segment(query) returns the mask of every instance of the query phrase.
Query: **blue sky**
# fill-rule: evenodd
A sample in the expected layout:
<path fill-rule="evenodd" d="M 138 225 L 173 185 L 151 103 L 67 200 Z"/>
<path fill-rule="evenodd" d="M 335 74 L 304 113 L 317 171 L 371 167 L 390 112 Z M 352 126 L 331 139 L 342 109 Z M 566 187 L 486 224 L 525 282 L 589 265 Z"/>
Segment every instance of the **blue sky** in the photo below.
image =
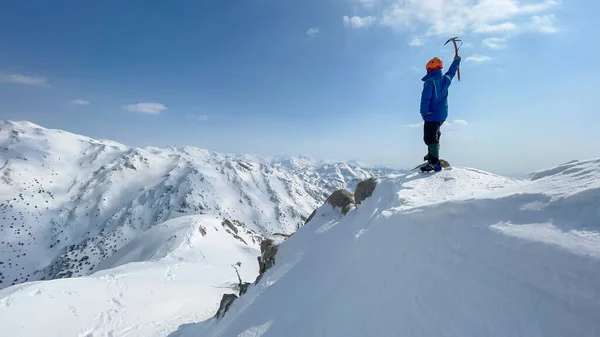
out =
<path fill-rule="evenodd" d="M 6 3 L 0 13 L 0 119 L 28 120 L 49 128 L 59 128 L 97 138 L 113 139 L 131 146 L 193 145 L 221 152 L 247 152 L 261 155 L 306 154 L 317 158 L 352 159 L 395 167 L 411 167 L 419 163 L 426 151 L 420 125 L 419 102 L 425 63 L 433 56 L 444 58 L 446 70 L 454 53 L 451 46 L 442 44 L 450 37 L 458 35 L 466 42 L 462 48 L 461 83 L 455 79 L 449 93 L 449 123 L 442 128 L 441 155 L 453 164 L 475 167 L 503 174 L 518 174 L 571 160 L 600 156 L 600 114 L 596 97 L 600 82 L 596 58 L 600 49 L 595 33 L 600 27 L 594 15 L 600 11 L 599 2 L 584 0 L 565 1 L 557 0 L 347 0 L 282 2 L 277 0 L 243 1 L 105 1 L 93 3 L 78 1 L 23 1 Z"/>

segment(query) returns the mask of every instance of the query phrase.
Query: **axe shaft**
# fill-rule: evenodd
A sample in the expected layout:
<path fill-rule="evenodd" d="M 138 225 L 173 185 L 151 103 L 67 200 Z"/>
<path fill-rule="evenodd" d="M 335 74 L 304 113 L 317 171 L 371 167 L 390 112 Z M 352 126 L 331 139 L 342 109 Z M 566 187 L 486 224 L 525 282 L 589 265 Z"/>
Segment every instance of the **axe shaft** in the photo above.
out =
<path fill-rule="evenodd" d="M 453 45 L 454 43 L 455 53 L 455 57 L 458 56 L 458 50 L 456 42 L 456 39 L 452 39 Z M 460 66 L 457 70 L 458 80 L 459 82 L 460 80 Z"/>

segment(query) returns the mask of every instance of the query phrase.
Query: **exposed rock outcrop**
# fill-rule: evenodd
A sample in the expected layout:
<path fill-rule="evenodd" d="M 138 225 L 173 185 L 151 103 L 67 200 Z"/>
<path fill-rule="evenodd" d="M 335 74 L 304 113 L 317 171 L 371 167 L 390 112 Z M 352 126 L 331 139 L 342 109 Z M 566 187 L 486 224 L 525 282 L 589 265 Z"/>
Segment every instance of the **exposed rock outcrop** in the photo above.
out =
<path fill-rule="evenodd" d="M 326 202 L 335 208 L 340 208 L 343 215 L 347 214 L 355 203 L 359 203 L 370 197 L 373 193 L 376 187 L 376 178 L 370 178 L 359 183 L 356 188 L 354 194 L 344 189 L 336 190 L 327 198 Z M 273 239 L 264 239 L 260 244 L 261 255 L 257 258 L 259 265 L 259 274 L 254 283 L 257 284 L 260 280 L 263 274 L 275 264 L 275 257 L 278 250 L 278 246 Z M 214 317 L 218 319 L 223 316 L 238 296 L 234 294 L 224 294 L 219 309 Z M 239 296 L 242 296 L 248 289 L 251 284 L 243 282 L 236 268 L 236 272 L 238 277 Z M 221 222 L 225 228 L 229 228 L 233 230 L 236 227 L 228 220 Z M 304 224 L 308 223 L 315 215 L 318 210 L 314 210 Z M 276 233 L 277 236 L 289 237 L 290 236 L 280 233 Z"/>
<path fill-rule="evenodd" d="M 238 230 L 230 220 L 226 219 L 223 222 L 222 220 L 222 225 L 223 227 L 231 229 L 235 234 L 238 234 Z"/>
<path fill-rule="evenodd" d="M 251 284 L 252 283 L 246 282 L 244 282 L 239 284 L 239 296 L 241 296 L 246 293 L 248 289 Z"/>
<path fill-rule="evenodd" d="M 275 263 L 275 256 L 278 249 L 278 245 L 274 243 L 273 239 L 266 239 L 262 241 L 260 246 L 261 252 L 261 256 L 258 257 L 259 269 L 259 278 L 265 272 L 272 267 Z"/>
<path fill-rule="evenodd" d="M 312 219 L 315 215 L 317 211 L 316 208 L 310 215 L 306 221 L 305 221 L 304 225 L 305 225 L 312 220 Z"/>
<path fill-rule="evenodd" d="M 219 308 L 217 312 L 214 317 L 218 319 L 219 318 L 224 316 L 224 315 L 228 310 L 231 305 L 238 297 L 237 295 L 233 294 L 224 294 L 220 303 Z"/>
<path fill-rule="evenodd" d="M 341 208 L 343 216 L 352 208 L 351 207 L 354 203 L 354 196 L 348 191 L 344 189 L 340 189 L 332 193 L 326 201 L 328 203 L 335 208 Z"/>
<path fill-rule="evenodd" d="M 258 258 L 259 268 L 259 275 L 255 280 L 254 284 L 258 283 L 263 274 L 275 264 L 275 256 L 277 252 L 278 246 L 272 239 L 265 239 L 260 243 L 261 254 Z M 224 294 L 223 296 L 218 310 L 214 317 L 218 319 L 224 315 L 232 304 L 238 297 L 236 294 Z M 238 261 L 238 264 L 233 266 L 236 271 L 238 279 L 239 296 L 245 294 L 251 284 L 247 282 L 243 282 L 236 267 L 240 265 Z"/>
<path fill-rule="evenodd" d="M 375 189 L 377 183 L 376 178 L 372 177 L 372 178 L 362 181 L 358 184 L 355 190 L 354 195 L 354 199 L 356 204 L 358 205 L 359 204 L 366 199 L 370 197 L 373 193 Z"/>

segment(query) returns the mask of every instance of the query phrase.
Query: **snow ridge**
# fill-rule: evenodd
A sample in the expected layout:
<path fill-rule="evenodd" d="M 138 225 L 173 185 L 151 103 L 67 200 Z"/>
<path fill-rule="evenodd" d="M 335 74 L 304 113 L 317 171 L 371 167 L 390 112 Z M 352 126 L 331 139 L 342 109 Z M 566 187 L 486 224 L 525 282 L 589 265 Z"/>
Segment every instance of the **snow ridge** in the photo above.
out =
<path fill-rule="evenodd" d="M 133 148 L 108 140 L 98 140 L 60 130 L 47 129 L 29 122 L 0 121 L 0 265 L 0 288 L 27 281 L 87 275 L 134 239 L 158 224 L 185 215 L 204 214 L 239 222 L 244 227 L 258 235 L 289 234 L 301 226 L 310 214 L 335 188 L 352 186 L 356 182 L 377 172 L 343 163 L 322 165 L 306 157 L 267 160 L 251 155 L 226 155 L 191 147 Z M 285 164 L 295 162 L 293 167 Z"/>
<path fill-rule="evenodd" d="M 321 206 L 309 222 L 279 246 L 275 265 L 263 275 L 259 282 L 233 303 L 224 317 L 180 326 L 170 337 L 203 336 L 585 336 L 597 336 L 600 331 L 600 224 L 600 159 L 574 162 L 532 174 L 530 179 L 510 179 L 471 169 L 459 167 L 433 174 L 412 173 L 379 178 L 374 194 L 345 215 L 328 204 Z"/>

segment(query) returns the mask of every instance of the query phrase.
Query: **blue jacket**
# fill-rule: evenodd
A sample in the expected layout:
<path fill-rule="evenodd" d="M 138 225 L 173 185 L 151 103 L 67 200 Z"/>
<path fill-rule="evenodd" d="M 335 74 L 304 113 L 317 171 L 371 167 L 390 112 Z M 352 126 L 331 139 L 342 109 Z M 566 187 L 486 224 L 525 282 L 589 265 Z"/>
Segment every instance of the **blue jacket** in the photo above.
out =
<path fill-rule="evenodd" d="M 460 60 L 454 60 L 446 73 L 442 77 L 442 71 L 438 70 L 432 71 L 422 78 L 424 85 L 421 97 L 420 112 L 425 121 L 433 121 L 437 122 L 446 120 L 448 116 L 448 102 L 447 104 L 448 89 L 455 75 L 460 63 Z"/>

